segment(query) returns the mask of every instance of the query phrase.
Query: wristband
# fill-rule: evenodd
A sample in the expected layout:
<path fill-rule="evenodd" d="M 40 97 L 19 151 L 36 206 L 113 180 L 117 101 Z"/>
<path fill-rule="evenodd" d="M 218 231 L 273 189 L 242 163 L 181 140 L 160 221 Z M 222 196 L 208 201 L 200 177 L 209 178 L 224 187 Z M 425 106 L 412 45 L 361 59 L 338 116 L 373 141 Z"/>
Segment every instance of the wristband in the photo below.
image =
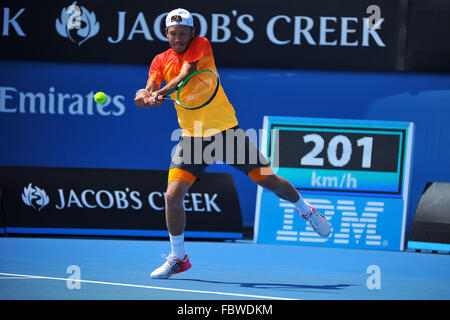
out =
<path fill-rule="evenodd" d="M 149 98 L 151 96 L 147 89 L 143 88 L 144 89 L 139 89 L 136 93 L 137 96 L 137 92 L 138 93 L 142 91 L 144 91 L 148 94 Z"/>

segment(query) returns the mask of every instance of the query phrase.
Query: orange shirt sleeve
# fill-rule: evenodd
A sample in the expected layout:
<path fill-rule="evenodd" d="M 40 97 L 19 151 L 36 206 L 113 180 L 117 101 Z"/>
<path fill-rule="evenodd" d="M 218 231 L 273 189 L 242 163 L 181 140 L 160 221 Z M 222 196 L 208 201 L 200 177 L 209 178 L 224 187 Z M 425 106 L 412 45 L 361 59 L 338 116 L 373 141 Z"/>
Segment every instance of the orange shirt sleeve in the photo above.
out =
<path fill-rule="evenodd" d="M 149 71 L 148 80 L 155 82 L 159 86 L 161 86 L 163 79 L 163 70 L 162 59 L 161 55 L 157 55 L 153 60 L 150 67 Z"/>

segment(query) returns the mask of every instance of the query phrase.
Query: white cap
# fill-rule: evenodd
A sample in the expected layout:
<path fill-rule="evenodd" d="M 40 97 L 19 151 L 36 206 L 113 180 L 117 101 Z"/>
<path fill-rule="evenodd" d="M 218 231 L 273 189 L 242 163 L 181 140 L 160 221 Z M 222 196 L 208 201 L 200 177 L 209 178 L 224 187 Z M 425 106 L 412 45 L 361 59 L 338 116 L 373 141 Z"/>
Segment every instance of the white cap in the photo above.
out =
<path fill-rule="evenodd" d="M 170 11 L 166 18 L 166 27 L 168 27 L 176 25 L 183 25 L 193 27 L 193 18 L 190 12 L 184 9 L 180 8 Z M 173 16 L 179 16 L 183 19 L 179 22 L 175 21 L 171 21 Z"/>

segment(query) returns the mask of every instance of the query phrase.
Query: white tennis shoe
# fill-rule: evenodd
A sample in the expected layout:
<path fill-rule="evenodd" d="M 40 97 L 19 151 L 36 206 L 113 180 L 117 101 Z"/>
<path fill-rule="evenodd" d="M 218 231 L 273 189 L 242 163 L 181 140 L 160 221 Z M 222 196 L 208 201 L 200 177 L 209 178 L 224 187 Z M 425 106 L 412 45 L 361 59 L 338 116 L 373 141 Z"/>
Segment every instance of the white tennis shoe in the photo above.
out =
<path fill-rule="evenodd" d="M 308 203 L 310 210 L 306 216 L 301 213 L 300 212 L 295 206 L 295 208 L 300 215 L 305 219 L 306 219 L 316 233 L 320 235 L 322 237 L 327 237 L 330 235 L 331 231 L 331 225 L 327 219 L 320 213 L 310 204 Z"/>
<path fill-rule="evenodd" d="M 167 256 L 163 254 L 161 256 L 166 259 L 166 262 L 160 267 L 154 270 L 151 274 L 151 278 L 156 279 L 168 279 L 171 275 L 186 271 L 191 268 L 191 264 L 187 254 L 185 255 L 184 259 L 178 259 L 171 255 Z"/>

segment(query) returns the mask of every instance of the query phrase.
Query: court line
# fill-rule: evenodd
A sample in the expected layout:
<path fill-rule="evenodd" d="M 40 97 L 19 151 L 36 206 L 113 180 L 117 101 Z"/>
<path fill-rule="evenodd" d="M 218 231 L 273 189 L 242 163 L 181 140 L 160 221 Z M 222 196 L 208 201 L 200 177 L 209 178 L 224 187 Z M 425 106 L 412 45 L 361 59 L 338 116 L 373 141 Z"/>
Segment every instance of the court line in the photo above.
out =
<path fill-rule="evenodd" d="M 272 300 L 300 300 L 298 299 L 277 297 L 246 294 L 212 291 L 196 290 L 162 287 L 132 284 L 120 283 L 109 282 L 89 280 L 65 278 L 42 276 L 29 275 L 8 273 L 0 273 L 0 275 L 7 276 L 24 277 L 38 279 L 56 280 L 86 283 L 98 284 L 118 286 L 127 287 L 132 287 L 139 288 L 160 290 L 173 291 L 195 293 L 209 294 L 231 296 L 251 298 L 267 299 Z"/>
<path fill-rule="evenodd" d="M 34 279 L 29 277 L 11 276 L 8 276 L 10 277 L 4 276 L 6 277 L 0 277 L 0 280 L 5 279 Z"/>

